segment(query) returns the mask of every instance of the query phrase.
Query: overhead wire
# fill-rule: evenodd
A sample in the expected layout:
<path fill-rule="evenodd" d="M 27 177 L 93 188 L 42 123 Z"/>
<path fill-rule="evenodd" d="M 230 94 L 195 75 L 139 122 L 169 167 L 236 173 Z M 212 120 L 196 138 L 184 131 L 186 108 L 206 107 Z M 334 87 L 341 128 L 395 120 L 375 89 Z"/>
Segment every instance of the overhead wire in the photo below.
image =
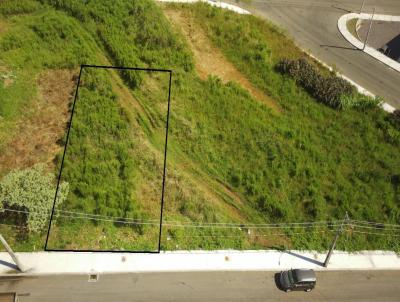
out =
<path fill-rule="evenodd" d="M 232 235 L 220 235 L 222 234 L 214 235 L 209 235 L 207 234 L 203 235 L 179 236 L 179 240 L 181 238 L 242 238 L 243 236 L 252 237 L 259 237 L 278 236 L 285 236 L 289 235 L 286 233 L 276 233 L 262 234 L 252 233 L 252 234 Z M 331 230 L 325 230 L 321 231 L 317 231 L 314 233 L 319 233 L 334 232 Z M 294 233 L 290 233 L 290 235 L 296 235 L 305 234 L 302 232 L 298 232 Z M 174 239 L 176 239 L 172 237 L 168 238 Z"/>
<path fill-rule="evenodd" d="M 397 228 L 400 228 L 400 225 L 396 224 L 381 223 L 377 222 L 364 221 L 356 220 L 350 220 L 359 224 L 375 225 L 382 226 L 389 226 Z"/>
<path fill-rule="evenodd" d="M 355 230 L 356 228 L 377 230 L 383 231 L 390 235 L 387 231 L 400 231 L 400 225 L 380 223 L 355 220 L 350 220 L 344 223 L 341 221 L 330 221 L 298 222 L 258 224 L 250 223 L 251 224 L 239 223 L 206 223 L 196 222 L 174 221 L 163 221 L 163 227 L 196 228 L 225 229 L 255 229 L 259 230 L 274 229 L 318 229 L 341 226 L 339 225 L 349 226 L 354 229 L 353 232 L 358 233 L 362 232 Z M 57 214 L 55 215 L 58 217 L 74 219 L 84 219 L 96 221 L 109 222 L 128 225 L 159 225 L 159 220 L 153 219 L 143 220 L 145 219 L 134 219 L 103 215 L 61 210 L 56 210 Z M 7 208 L 2 208 L 0 211 L 6 211 L 20 213 L 34 213 L 37 215 L 49 216 L 50 212 L 46 214 L 44 211 L 36 211 L 19 210 Z"/>
<path fill-rule="evenodd" d="M 0 223 L 0 226 L 4 226 L 18 228 L 29 228 L 26 226 L 20 225 L 10 224 Z"/>
<path fill-rule="evenodd" d="M 340 225 L 341 221 L 334 221 L 330 222 L 326 221 L 308 222 L 298 222 L 259 224 L 252 223 L 248 224 L 244 223 L 225 223 L 223 222 L 217 223 L 187 222 L 183 221 L 172 221 L 164 220 L 163 225 L 170 226 L 205 227 L 228 228 L 288 228 L 295 227 L 326 226 L 326 225 L 333 226 Z M 66 213 L 70 215 L 57 214 L 57 216 L 61 217 L 83 219 L 121 223 L 144 224 L 151 224 L 152 221 L 155 224 L 159 224 L 159 220 L 152 220 L 134 219 L 119 217 L 85 213 L 59 210 L 55 210 L 55 212 Z M 0 211 L 6 211 L 29 214 L 30 213 L 34 213 L 37 215 L 49 216 L 50 213 L 46 214 L 42 212 L 38 211 L 17 210 L 8 208 L 2 208 Z"/>
<path fill-rule="evenodd" d="M 348 226 L 356 228 L 368 229 L 379 230 L 392 231 L 396 231 L 400 232 L 400 229 L 395 228 L 387 227 L 371 226 L 363 225 L 347 224 Z"/>
<path fill-rule="evenodd" d="M 397 234 L 380 233 L 372 232 L 366 232 L 354 230 L 350 232 L 354 233 L 358 233 L 363 234 L 374 235 L 387 236 L 400 237 L 400 234 L 397 235 Z"/>

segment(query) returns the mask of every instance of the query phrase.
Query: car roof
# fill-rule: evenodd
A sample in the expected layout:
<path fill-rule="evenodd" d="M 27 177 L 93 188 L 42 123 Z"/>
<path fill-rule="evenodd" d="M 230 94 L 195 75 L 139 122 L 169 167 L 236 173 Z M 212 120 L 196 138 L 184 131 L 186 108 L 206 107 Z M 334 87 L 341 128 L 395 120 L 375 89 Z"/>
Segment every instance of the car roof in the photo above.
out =
<path fill-rule="evenodd" d="M 315 272 L 311 269 L 294 269 L 292 270 L 295 275 L 298 282 L 314 282 L 316 281 L 316 277 Z"/>

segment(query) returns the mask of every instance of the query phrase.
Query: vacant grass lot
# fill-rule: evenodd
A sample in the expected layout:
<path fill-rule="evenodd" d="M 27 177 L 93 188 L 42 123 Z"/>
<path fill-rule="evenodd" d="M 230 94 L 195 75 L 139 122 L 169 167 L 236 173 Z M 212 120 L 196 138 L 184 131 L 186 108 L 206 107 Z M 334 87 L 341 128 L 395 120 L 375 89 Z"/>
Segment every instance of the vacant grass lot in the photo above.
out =
<path fill-rule="evenodd" d="M 24 109 L 37 95 L 34 81 L 22 82 L 23 76 L 32 79 L 44 69 L 76 68 L 83 63 L 165 68 L 173 70 L 168 163 L 162 249 L 266 248 L 280 246 L 303 249 L 326 249 L 332 237 L 331 228 L 249 229 L 245 227 L 216 228 L 217 223 L 233 222 L 238 224 L 330 220 L 342 219 L 346 210 L 352 219 L 400 223 L 400 214 L 398 141 L 394 138 L 397 132 L 386 114 L 379 109 L 338 111 L 319 103 L 295 84 L 294 80 L 277 72 L 274 67 L 282 58 L 297 59 L 304 54 L 275 26 L 251 16 L 242 16 L 202 4 L 158 6 L 149 0 L 131 1 L 89 1 L 84 4 L 77 1 L 4 1 L 0 7 L 1 20 L 9 25 L 6 33 L 0 33 L 0 63 L 18 75 L 12 86 L 0 86 L 9 91 L 7 100 L 0 103 L 2 110 L 10 113 L 3 117 L 9 125 L 2 135 L 12 135 L 13 121 L 24 116 Z M 59 248 L 153 249 L 158 233 L 154 219 L 158 218 L 164 145 L 167 80 L 162 76 L 125 72 L 97 73 L 88 71 L 85 75 L 80 97 L 86 101 L 79 104 L 77 121 L 73 124 L 63 180 L 70 184 L 70 194 L 60 209 L 95 215 L 118 217 L 129 222 L 133 218 L 150 224 L 120 223 L 58 216 L 50 243 Z M 187 35 L 169 23 L 162 10 L 179 10 L 193 31 L 201 30 L 212 45 L 259 91 L 275 102 L 280 110 L 276 111 L 253 96 L 241 83 L 229 82 L 225 83 L 216 76 L 200 77 Z M 350 233 L 339 241 L 339 249 L 399 249 L 397 238 Z M 39 234 L 26 234 L 21 231 L 21 236 L 10 240 L 17 249 L 37 249 L 42 242 Z M 214 227 L 200 228 L 192 223 L 214 223 Z M 186 227 L 178 226 L 173 221 L 187 223 Z M 7 235 L 13 234 L 4 226 Z M 10 107 L 7 103 L 21 104 Z M 21 66 L 30 66 L 28 71 Z"/>

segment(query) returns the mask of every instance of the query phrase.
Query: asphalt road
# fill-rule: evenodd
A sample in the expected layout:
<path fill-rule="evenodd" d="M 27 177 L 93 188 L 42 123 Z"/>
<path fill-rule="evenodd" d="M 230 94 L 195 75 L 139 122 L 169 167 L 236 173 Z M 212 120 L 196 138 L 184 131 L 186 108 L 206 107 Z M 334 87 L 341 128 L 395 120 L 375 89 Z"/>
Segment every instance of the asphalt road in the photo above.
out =
<path fill-rule="evenodd" d="M 141 273 L 100 275 L 98 282 L 88 282 L 88 275 L 51 276 L 22 279 L 14 278 L 0 278 L 0 293 L 16 291 L 19 295 L 19 302 L 33 301 L 38 302 L 60 302 L 69 301 L 80 302 L 139 301 L 169 301 L 180 302 L 205 301 L 209 302 L 220 301 L 265 301 L 304 301 L 359 302 L 377 301 L 382 302 L 399 301 L 400 293 L 400 271 L 329 271 L 327 272 L 317 272 L 317 286 L 311 293 L 299 292 L 284 293 L 276 287 L 273 272 L 198 272 L 176 273 Z"/>
<path fill-rule="evenodd" d="M 342 37 L 337 27 L 337 22 L 339 17 L 349 12 L 359 12 L 363 0 L 339 0 L 335 1 L 329 0 L 252 0 L 250 5 L 243 4 L 239 5 L 262 17 L 269 19 L 274 23 L 284 28 L 300 47 L 309 51 L 319 59 L 336 68 L 343 74 L 373 93 L 385 97 L 388 103 L 395 107 L 400 109 L 400 74 L 366 54 L 356 49 Z M 377 14 L 385 14 L 400 15 L 400 0 L 366 0 L 363 12 L 371 12 L 374 6 Z"/>

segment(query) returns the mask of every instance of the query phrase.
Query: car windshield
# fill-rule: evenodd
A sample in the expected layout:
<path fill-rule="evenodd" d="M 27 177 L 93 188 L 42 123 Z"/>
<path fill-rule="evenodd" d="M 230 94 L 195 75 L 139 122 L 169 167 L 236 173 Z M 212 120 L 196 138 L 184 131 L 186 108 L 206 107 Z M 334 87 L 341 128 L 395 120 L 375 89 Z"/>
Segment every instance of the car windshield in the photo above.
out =
<path fill-rule="evenodd" d="M 288 271 L 288 275 L 289 281 L 291 284 L 295 284 L 297 282 L 295 274 L 294 275 L 293 271 L 289 270 L 291 271 Z"/>

